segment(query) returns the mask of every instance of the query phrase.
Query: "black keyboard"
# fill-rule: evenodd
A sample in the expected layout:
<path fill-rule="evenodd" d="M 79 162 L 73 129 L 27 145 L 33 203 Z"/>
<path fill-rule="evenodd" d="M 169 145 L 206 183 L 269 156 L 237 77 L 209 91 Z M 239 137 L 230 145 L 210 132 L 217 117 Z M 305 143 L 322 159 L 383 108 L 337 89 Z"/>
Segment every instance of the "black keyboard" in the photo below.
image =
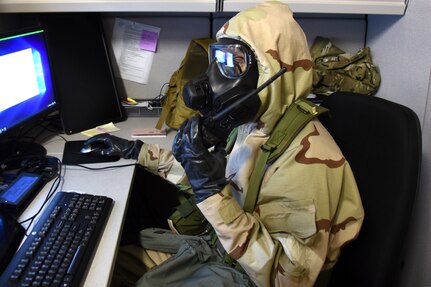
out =
<path fill-rule="evenodd" d="M 79 286 L 89 267 L 98 242 L 105 226 L 113 204 L 113 200 L 107 197 L 71 192 L 58 192 L 44 211 L 40 219 L 13 258 L 3 273 L 0 279 L 0 286 Z"/>

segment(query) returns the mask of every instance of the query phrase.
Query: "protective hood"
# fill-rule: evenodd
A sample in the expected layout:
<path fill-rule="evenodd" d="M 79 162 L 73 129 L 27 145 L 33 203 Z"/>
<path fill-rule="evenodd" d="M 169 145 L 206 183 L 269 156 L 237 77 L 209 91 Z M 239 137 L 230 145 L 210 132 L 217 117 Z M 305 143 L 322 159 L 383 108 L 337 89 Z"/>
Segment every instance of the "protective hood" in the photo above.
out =
<path fill-rule="evenodd" d="M 259 70 L 258 87 L 283 67 L 287 68 L 287 72 L 259 93 L 261 104 L 257 119 L 262 125 L 262 132 L 269 134 L 281 116 L 287 108 L 295 99 L 307 96 L 311 90 L 312 82 L 312 62 L 306 38 L 302 29 L 294 19 L 289 6 L 278 1 L 266 1 L 254 7 L 242 11 L 229 20 L 217 33 L 217 38 L 230 38 L 244 41 L 253 49 L 258 61 Z"/>

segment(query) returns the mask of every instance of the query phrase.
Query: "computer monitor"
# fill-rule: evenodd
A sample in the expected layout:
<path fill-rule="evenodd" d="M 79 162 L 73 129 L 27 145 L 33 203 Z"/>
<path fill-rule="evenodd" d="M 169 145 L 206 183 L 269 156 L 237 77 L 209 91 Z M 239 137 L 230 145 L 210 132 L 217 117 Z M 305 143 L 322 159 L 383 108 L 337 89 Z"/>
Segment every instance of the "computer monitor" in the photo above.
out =
<path fill-rule="evenodd" d="M 41 145 L 31 142 L 25 141 L 20 131 L 27 125 L 36 123 L 57 109 L 57 103 L 46 40 L 46 30 L 42 27 L 36 27 L 0 34 L 0 163 L 11 157 L 18 156 L 39 155 L 47 152 Z"/>
<path fill-rule="evenodd" d="M 97 13 L 43 13 L 39 15 L 40 23 L 44 25 L 48 31 L 47 40 L 53 67 L 61 119 L 66 134 L 73 134 L 111 122 L 115 123 L 126 119 L 126 114 L 121 104 L 121 98 L 119 94 L 111 64 L 104 33 L 101 16 Z"/>

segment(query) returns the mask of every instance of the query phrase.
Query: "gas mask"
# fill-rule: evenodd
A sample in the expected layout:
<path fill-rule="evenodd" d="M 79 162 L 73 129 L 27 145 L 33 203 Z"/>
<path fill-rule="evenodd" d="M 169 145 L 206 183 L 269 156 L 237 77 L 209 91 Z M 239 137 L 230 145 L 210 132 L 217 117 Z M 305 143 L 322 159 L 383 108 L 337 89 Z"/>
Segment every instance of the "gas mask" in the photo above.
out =
<path fill-rule="evenodd" d="M 257 93 L 251 94 L 256 88 L 259 74 L 255 56 L 252 50 L 244 43 L 240 41 L 228 38 L 224 38 L 209 46 L 209 58 L 210 64 L 205 74 L 195 77 L 185 84 L 183 91 L 183 98 L 185 103 L 189 108 L 200 111 L 203 116 L 203 131 L 205 145 L 209 147 L 226 140 L 230 132 L 236 127 L 254 119 L 260 107 L 260 100 Z"/>

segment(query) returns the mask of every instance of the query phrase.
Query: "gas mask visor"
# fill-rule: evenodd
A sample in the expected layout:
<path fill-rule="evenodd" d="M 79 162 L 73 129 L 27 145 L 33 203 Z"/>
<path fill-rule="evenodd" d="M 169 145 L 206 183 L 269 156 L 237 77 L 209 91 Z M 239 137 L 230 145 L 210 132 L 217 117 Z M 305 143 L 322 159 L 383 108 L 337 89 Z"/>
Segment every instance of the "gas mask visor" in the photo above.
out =
<path fill-rule="evenodd" d="M 218 42 L 209 45 L 208 54 L 210 64 L 215 61 L 222 75 L 229 79 L 236 79 L 247 73 L 254 60 L 254 54 L 246 44 L 240 41 L 232 39 L 226 38 L 221 38 Z"/>

